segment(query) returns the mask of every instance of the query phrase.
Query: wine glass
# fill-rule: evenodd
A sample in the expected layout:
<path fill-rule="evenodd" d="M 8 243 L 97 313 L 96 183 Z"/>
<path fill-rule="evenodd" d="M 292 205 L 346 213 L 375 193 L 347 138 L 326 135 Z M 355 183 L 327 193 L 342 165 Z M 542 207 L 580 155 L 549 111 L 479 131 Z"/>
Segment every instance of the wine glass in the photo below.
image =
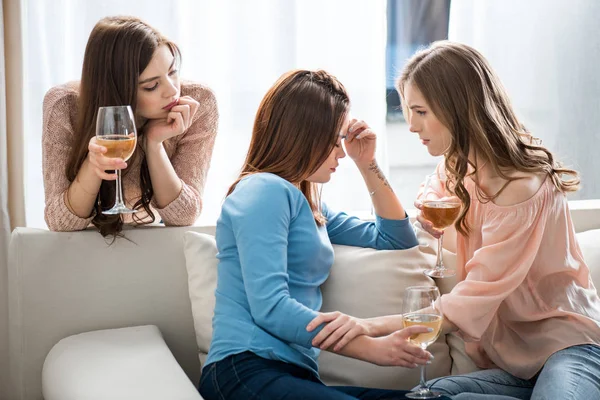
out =
<path fill-rule="evenodd" d="M 455 197 L 445 197 L 447 176 L 441 172 L 437 172 L 427 176 L 423 193 L 422 208 L 423 217 L 432 223 L 433 227 L 439 230 L 442 230 L 452 225 L 460 214 L 461 208 L 461 204 L 459 199 Z M 443 263 L 443 233 L 438 240 L 437 260 L 434 268 L 427 269 L 423 273 L 433 278 L 444 278 L 454 276 L 456 272 L 452 269 L 446 268 Z"/>
<path fill-rule="evenodd" d="M 96 127 L 96 141 L 98 145 L 106 147 L 107 151 L 104 156 L 110 158 L 122 158 L 125 162 L 131 157 L 136 147 L 137 139 L 137 133 L 133 113 L 130 106 L 118 106 L 100 107 L 98 113 Z M 114 207 L 101 213 L 106 214 L 130 214 L 138 211 L 130 209 L 125 205 L 123 201 L 121 177 L 121 170 L 117 169 L 116 196 Z"/>
<path fill-rule="evenodd" d="M 428 346 L 436 341 L 440 333 L 443 320 L 443 316 L 441 308 L 441 302 L 437 301 L 440 296 L 438 288 L 434 286 L 413 286 L 407 288 L 404 294 L 402 319 L 404 328 L 417 325 L 431 328 L 433 332 L 427 333 L 421 333 L 414 335 L 409 338 L 410 341 L 425 350 Z M 429 399 L 441 397 L 441 393 L 433 392 L 427 387 L 426 380 L 426 366 L 422 364 L 421 369 L 420 385 L 417 390 L 406 394 L 406 397 L 413 399 Z"/>

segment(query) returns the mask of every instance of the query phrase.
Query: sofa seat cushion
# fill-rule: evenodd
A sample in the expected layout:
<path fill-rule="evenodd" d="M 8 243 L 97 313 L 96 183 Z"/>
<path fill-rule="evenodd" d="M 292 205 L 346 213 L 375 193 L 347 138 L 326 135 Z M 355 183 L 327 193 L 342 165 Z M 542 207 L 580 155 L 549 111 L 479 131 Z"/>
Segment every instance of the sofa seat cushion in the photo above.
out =
<path fill-rule="evenodd" d="M 340 311 L 359 318 L 402 313 L 402 300 L 405 287 L 416 285 L 434 285 L 434 281 L 423 274 L 423 269 L 435 263 L 435 255 L 432 246 L 418 247 L 406 250 L 382 251 L 371 249 L 334 245 L 335 259 L 330 276 L 322 288 L 323 298 L 322 311 Z M 188 231 L 184 236 L 184 248 L 189 279 L 188 282 L 200 359 L 204 364 L 212 335 L 212 319 L 215 301 L 214 295 L 217 273 L 216 245 L 214 236 Z M 327 352 L 321 352 L 319 367 L 321 378 L 325 383 L 333 385 L 349 385 L 401 389 L 409 389 L 417 385 L 419 380 L 419 370 L 396 367 L 381 367 Z M 445 338 L 441 337 L 429 350 L 434 354 L 435 360 L 428 368 L 428 377 L 449 375 L 451 366 L 451 360 Z"/>
<path fill-rule="evenodd" d="M 199 393 L 179 365 L 168 348 L 156 326 L 150 325 L 125 328 L 94 331 L 70 336 L 59 341 L 51 350 L 45 360 L 42 373 L 42 387 L 44 400 L 132 400 L 136 399 L 143 400 L 201 400 Z"/>

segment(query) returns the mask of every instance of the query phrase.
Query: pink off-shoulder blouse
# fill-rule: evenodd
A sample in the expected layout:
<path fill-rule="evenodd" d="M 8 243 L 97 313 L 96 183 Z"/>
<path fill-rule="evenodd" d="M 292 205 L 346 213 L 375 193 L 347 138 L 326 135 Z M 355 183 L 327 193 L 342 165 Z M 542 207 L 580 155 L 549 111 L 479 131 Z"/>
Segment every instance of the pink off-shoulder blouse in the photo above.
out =
<path fill-rule="evenodd" d="M 509 206 L 498 206 L 491 201 L 482 203 L 477 197 L 475 183 L 468 177 L 464 183 L 471 196 L 471 205 L 467 217 L 471 230 L 468 237 L 457 233 L 457 273 L 459 282 L 451 292 L 440 297 L 445 318 L 458 327 L 459 333 L 466 341 L 466 351 L 480 368 L 500 368 L 520 378 L 529 379 L 537 373 L 552 354 L 567 347 L 583 344 L 600 344 L 600 301 L 576 238 L 566 196 L 555 188 L 548 176 L 535 195 L 521 203 Z"/>

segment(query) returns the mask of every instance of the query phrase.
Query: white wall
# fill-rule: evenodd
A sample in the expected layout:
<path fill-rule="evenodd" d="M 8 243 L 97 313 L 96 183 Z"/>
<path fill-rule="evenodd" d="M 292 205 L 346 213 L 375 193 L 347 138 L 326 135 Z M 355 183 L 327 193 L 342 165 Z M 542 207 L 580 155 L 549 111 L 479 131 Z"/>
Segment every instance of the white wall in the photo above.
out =
<path fill-rule="evenodd" d="M 596 0 L 488 0 L 484 1 L 464 0 L 452 0 L 449 39 L 472 45 L 484 54 L 498 74 L 506 87 L 519 116 L 528 128 L 537 137 L 567 165 L 579 170 L 582 175 L 582 189 L 569 198 L 574 199 L 600 198 L 600 159 L 596 154 L 600 148 L 600 28 L 598 17 L 600 13 L 600 3 Z"/>

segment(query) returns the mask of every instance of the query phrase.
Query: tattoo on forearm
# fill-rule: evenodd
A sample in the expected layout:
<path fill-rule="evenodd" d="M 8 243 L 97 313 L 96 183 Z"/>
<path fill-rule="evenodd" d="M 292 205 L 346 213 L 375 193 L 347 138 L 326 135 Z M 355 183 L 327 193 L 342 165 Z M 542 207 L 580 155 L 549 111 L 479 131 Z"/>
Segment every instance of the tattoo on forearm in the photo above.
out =
<path fill-rule="evenodd" d="M 376 161 L 372 161 L 368 168 L 371 172 L 375 173 L 379 180 L 381 180 L 383 185 L 387 187 L 393 192 L 393 190 L 383 173 L 380 169 Z"/>

